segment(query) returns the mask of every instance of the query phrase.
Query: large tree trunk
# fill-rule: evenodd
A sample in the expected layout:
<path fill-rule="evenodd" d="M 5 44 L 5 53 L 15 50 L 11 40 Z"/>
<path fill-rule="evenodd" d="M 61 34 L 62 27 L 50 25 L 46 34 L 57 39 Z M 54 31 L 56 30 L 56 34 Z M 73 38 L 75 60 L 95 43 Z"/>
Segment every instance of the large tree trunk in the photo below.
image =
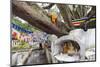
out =
<path fill-rule="evenodd" d="M 50 19 L 43 13 L 39 7 L 35 4 L 32 6 L 31 6 L 25 2 L 24 2 L 13 0 L 12 3 L 12 10 L 13 14 L 20 17 L 21 18 L 25 20 L 30 24 L 42 30 L 43 31 L 44 31 L 50 34 L 54 34 L 58 36 L 60 36 L 65 34 L 67 33 L 62 32 L 59 28 L 52 24 Z"/>

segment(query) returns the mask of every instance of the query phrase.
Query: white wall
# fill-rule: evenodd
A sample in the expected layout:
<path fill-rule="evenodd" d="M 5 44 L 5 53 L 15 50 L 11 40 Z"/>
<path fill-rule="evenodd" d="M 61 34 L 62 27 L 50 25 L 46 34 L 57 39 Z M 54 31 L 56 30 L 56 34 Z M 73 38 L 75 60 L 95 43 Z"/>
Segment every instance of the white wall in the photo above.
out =
<path fill-rule="evenodd" d="M 94 45 L 95 47 L 95 29 L 89 29 L 86 31 L 85 31 L 82 29 L 75 29 L 77 30 L 72 30 L 70 33 L 70 35 L 75 36 L 80 39 L 80 41 L 86 45 L 86 48 L 88 48 Z"/>

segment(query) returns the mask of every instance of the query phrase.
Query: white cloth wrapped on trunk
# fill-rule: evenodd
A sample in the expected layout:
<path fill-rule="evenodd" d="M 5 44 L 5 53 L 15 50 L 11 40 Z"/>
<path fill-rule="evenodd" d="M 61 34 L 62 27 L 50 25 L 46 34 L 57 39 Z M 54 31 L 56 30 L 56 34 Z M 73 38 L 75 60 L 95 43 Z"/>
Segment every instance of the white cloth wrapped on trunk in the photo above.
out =
<path fill-rule="evenodd" d="M 86 32 L 81 29 L 78 29 L 70 31 L 69 35 L 61 36 L 63 37 L 57 38 L 56 36 L 52 38 L 53 41 L 52 42 L 51 48 L 52 52 L 53 57 L 54 56 L 58 54 L 60 54 L 61 49 L 61 45 L 62 43 L 68 41 L 66 40 L 71 40 L 75 41 L 79 44 L 80 48 L 79 55 L 80 53 L 80 60 L 83 60 L 84 62 L 85 58 L 85 51 L 87 47 L 88 49 L 91 45 L 95 44 L 95 29 L 91 29 Z M 53 39 L 53 38 L 54 38 L 55 39 Z"/>

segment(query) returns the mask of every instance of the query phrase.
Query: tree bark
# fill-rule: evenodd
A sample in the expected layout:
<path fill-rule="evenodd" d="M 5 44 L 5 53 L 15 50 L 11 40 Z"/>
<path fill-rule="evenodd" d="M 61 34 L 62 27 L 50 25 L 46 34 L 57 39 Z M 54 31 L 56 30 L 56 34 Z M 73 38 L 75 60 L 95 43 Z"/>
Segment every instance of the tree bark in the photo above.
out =
<path fill-rule="evenodd" d="M 28 5 L 26 2 L 19 1 L 13 0 L 12 3 L 12 13 L 17 16 L 18 16 L 23 19 L 25 20 L 30 24 L 40 29 L 45 32 L 49 33 L 50 34 L 54 34 L 58 36 L 61 36 L 67 34 L 63 32 L 61 32 L 61 30 L 59 28 L 52 24 L 49 18 L 44 14 L 43 13 L 40 9 L 39 11 L 39 7 L 38 9 L 36 5 L 32 6 L 34 7 Z"/>

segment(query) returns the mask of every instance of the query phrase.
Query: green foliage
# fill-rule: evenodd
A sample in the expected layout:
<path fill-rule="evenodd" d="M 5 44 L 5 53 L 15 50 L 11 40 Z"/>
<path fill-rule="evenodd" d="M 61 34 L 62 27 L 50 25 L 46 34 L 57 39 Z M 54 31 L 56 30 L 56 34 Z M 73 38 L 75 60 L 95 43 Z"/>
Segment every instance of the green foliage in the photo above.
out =
<path fill-rule="evenodd" d="M 17 47 L 20 49 L 29 48 L 29 44 L 25 42 L 22 41 L 20 45 Z"/>
<path fill-rule="evenodd" d="M 23 41 L 21 41 L 21 43 L 14 47 L 12 47 L 12 50 L 18 50 L 30 48 L 29 44 Z"/>
<path fill-rule="evenodd" d="M 12 19 L 12 23 L 13 23 L 27 30 L 33 31 L 30 29 L 33 28 L 26 23 L 22 23 L 20 20 L 16 19 Z"/>
<path fill-rule="evenodd" d="M 27 23 L 23 23 L 19 20 L 14 18 L 10 21 L 13 23 L 27 30 L 31 31 L 35 32 L 33 31 L 40 30 L 38 29 L 37 28 L 32 26 Z"/>

